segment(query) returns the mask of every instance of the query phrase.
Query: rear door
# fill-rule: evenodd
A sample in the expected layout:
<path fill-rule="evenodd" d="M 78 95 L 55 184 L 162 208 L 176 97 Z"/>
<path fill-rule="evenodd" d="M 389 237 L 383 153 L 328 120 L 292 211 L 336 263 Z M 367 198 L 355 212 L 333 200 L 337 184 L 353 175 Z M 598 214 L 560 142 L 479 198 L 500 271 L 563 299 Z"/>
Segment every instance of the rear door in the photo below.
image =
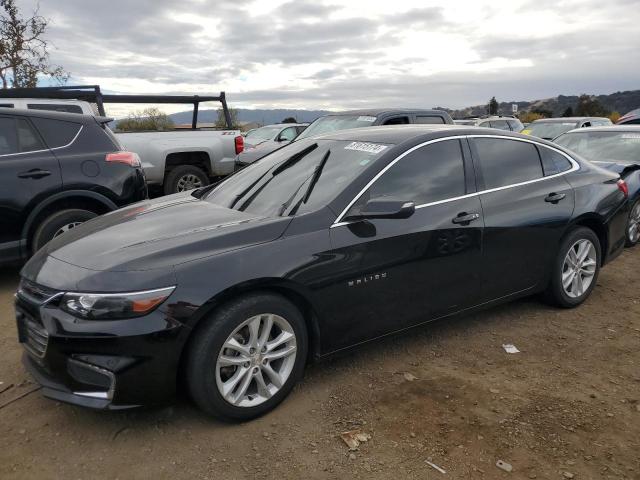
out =
<path fill-rule="evenodd" d="M 8 260 L 19 252 L 19 243 L 26 218 L 33 207 L 50 195 L 60 190 L 62 186 L 60 168 L 57 159 L 47 147 L 40 135 L 28 117 L 0 115 L 0 260 Z"/>
<path fill-rule="evenodd" d="M 534 288 L 544 282 L 556 253 L 562 235 L 573 213 L 574 205 L 574 192 L 563 176 L 564 172 L 573 168 L 573 164 L 560 152 L 522 139 L 494 136 L 472 136 L 470 141 L 479 182 L 480 198 L 484 215 L 483 296 L 486 301 Z M 561 157 L 567 167 L 557 166 L 553 159 L 549 159 L 546 150 Z M 547 169 L 544 169 L 540 151 L 543 151 Z"/>
<path fill-rule="evenodd" d="M 416 203 L 415 213 L 407 219 L 373 219 L 365 221 L 337 223 L 330 231 L 335 255 L 347 259 L 357 259 L 351 272 L 344 272 L 345 294 L 341 300 L 327 304 L 327 320 L 339 343 L 343 347 L 390 332 L 395 331 L 472 306 L 479 300 L 482 229 L 483 223 L 480 202 L 474 193 L 475 187 L 471 165 L 463 155 L 464 144 L 458 139 L 444 139 L 423 146 L 402 157 L 374 182 L 351 207 L 350 212 L 359 209 L 368 199 L 390 197 Z"/>

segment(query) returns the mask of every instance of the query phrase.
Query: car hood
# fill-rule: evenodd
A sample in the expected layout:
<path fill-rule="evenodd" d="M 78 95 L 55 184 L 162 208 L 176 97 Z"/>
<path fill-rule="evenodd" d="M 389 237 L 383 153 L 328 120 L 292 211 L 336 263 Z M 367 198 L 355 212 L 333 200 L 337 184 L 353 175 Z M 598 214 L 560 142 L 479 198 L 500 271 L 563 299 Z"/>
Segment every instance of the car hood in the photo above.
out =
<path fill-rule="evenodd" d="M 47 244 L 36 256 L 47 255 L 63 262 L 91 270 L 126 271 L 136 271 L 167 268 L 185 262 L 260 243 L 271 241 L 281 236 L 290 221 L 290 218 L 265 218 L 221 207 L 194 197 L 187 192 L 140 203 L 106 214 L 77 227 Z"/>

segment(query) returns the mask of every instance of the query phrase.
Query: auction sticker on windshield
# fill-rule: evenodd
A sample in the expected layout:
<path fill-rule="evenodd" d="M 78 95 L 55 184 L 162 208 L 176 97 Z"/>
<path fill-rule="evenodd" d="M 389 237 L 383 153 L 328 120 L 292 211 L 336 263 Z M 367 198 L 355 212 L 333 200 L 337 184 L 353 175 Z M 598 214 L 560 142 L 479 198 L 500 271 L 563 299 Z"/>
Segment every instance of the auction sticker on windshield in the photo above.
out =
<path fill-rule="evenodd" d="M 373 123 L 376 119 L 376 117 L 374 116 L 359 116 L 357 120 L 357 121 L 364 122 L 368 122 Z"/>
<path fill-rule="evenodd" d="M 387 146 L 383 145 L 365 142 L 353 142 L 344 147 L 344 148 L 349 150 L 353 150 L 360 151 L 372 154 L 376 154 L 381 152 L 387 148 Z"/>

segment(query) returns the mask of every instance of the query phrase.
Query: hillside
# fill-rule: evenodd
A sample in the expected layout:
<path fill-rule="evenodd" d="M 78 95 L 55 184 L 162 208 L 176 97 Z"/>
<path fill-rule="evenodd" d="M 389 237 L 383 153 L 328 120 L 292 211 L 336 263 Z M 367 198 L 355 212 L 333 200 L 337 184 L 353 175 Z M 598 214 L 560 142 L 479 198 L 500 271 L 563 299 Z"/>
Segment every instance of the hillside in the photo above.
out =
<path fill-rule="evenodd" d="M 292 117 L 301 122 L 310 122 L 320 116 L 331 112 L 324 110 L 276 109 L 237 109 L 239 122 L 243 124 L 251 123 L 263 125 L 277 123 L 288 117 Z M 578 96 L 560 95 L 552 98 L 529 101 L 511 101 L 499 103 L 499 114 L 512 114 L 512 104 L 517 103 L 519 112 L 530 111 L 534 110 L 551 112 L 552 116 L 560 116 L 569 106 L 575 110 L 578 100 Z M 640 107 L 640 90 L 632 90 L 603 95 L 593 95 L 608 111 L 616 111 L 622 114 Z M 448 111 L 455 118 L 460 118 L 483 115 L 487 113 L 487 108 L 486 104 L 456 110 L 443 107 L 435 107 Z M 177 124 L 190 124 L 192 114 L 190 110 L 171 114 L 170 118 Z M 199 114 L 199 121 L 203 123 L 211 123 L 217 121 L 217 110 L 201 110 Z"/>
<path fill-rule="evenodd" d="M 519 112 L 535 110 L 551 112 L 553 117 L 560 116 L 569 107 L 575 110 L 578 100 L 578 96 L 572 96 L 560 95 L 557 97 L 546 99 L 530 101 L 519 101 L 499 102 L 499 114 L 512 114 L 512 104 L 517 103 Z M 640 107 L 640 90 L 633 90 L 631 91 L 618 92 L 607 95 L 594 95 L 593 98 L 597 99 L 605 108 L 611 112 L 616 111 L 623 114 L 636 108 Z M 448 110 L 454 118 L 483 115 L 487 113 L 487 105 L 485 104 L 458 110 Z"/>
<path fill-rule="evenodd" d="M 284 109 L 237 109 L 238 115 L 238 121 L 242 123 L 255 123 L 263 125 L 279 123 L 284 119 L 288 117 L 293 117 L 299 122 L 310 122 L 323 115 L 330 112 L 322 110 L 306 110 Z M 171 114 L 170 117 L 176 124 L 183 124 L 190 123 L 192 118 L 192 111 L 187 111 Z M 217 121 L 217 110 L 201 110 L 199 113 L 199 122 L 208 123 Z"/>

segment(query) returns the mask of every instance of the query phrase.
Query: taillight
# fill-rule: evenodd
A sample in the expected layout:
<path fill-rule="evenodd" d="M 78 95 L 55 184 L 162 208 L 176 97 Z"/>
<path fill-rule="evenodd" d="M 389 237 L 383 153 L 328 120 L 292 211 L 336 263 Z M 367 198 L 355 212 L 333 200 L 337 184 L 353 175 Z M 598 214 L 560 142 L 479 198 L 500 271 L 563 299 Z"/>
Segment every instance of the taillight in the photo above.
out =
<path fill-rule="evenodd" d="M 128 165 L 132 167 L 138 167 L 141 165 L 139 157 L 136 153 L 124 151 L 120 151 L 107 154 L 105 158 L 106 161 L 109 162 L 123 163 Z"/>
<path fill-rule="evenodd" d="M 629 193 L 628 186 L 624 180 L 620 179 L 617 182 L 618 189 L 619 189 L 627 198 Z"/>
<path fill-rule="evenodd" d="M 234 140 L 235 140 L 235 151 L 236 155 L 240 154 L 244 149 L 244 138 L 241 136 L 236 136 Z"/>

